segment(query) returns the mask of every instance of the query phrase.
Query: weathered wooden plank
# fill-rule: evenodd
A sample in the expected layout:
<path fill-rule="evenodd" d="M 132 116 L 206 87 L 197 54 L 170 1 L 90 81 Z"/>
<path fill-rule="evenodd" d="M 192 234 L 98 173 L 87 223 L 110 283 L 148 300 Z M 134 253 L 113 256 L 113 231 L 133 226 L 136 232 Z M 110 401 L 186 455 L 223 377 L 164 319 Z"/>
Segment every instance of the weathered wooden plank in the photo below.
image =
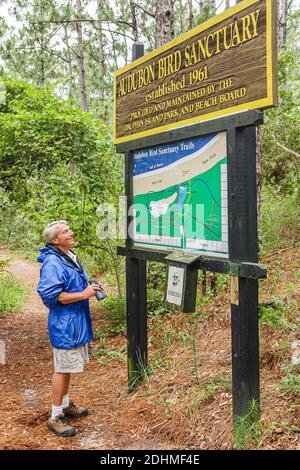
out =
<path fill-rule="evenodd" d="M 158 145 L 175 142 L 183 139 L 187 139 L 214 133 L 221 132 L 230 128 L 233 128 L 249 126 L 255 126 L 263 124 L 263 115 L 262 111 L 252 110 L 251 111 L 239 113 L 229 116 L 201 123 L 197 123 L 193 125 L 166 132 L 153 136 L 146 137 L 120 144 L 115 147 L 120 154 L 133 151 L 137 149 L 143 149 L 154 145 Z"/>
<path fill-rule="evenodd" d="M 256 263 L 241 262 L 232 262 L 227 259 L 217 259 L 203 256 L 197 263 L 198 269 L 213 272 L 238 276 L 251 279 L 262 279 L 267 277 L 267 269 L 264 267 Z M 128 249 L 125 247 L 120 246 L 116 248 L 119 256 L 126 256 L 137 259 L 152 261 L 163 263 L 167 263 L 166 258 L 171 252 L 166 251 L 136 248 L 135 247 Z"/>

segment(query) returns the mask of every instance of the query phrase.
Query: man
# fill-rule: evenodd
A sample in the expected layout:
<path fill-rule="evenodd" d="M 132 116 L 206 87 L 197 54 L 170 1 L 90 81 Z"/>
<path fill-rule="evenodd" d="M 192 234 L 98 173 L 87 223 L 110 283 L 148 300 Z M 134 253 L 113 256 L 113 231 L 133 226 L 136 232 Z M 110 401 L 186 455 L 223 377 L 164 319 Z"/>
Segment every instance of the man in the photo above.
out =
<path fill-rule="evenodd" d="M 48 422 L 48 428 L 60 437 L 68 437 L 76 434 L 76 429 L 66 423 L 65 418 L 77 418 L 87 416 L 88 410 L 77 406 L 69 399 L 68 392 L 70 383 L 71 373 L 78 373 L 83 372 L 85 366 L 88 362 L 88 343 L 93 339 L 92 330 L 92 323 L 89 308 L 89 299 L 94 296 L 101 287 L 94 285 L 89 285 L 87 275 L 75 254 L 71 249 L 74 244 L 73 234 L 65 220 L 59 220 L 49 224 L 44 232 L 47 247 L 40 249 L 41 253 L 38 257 L 38 261 L 42 263 L 40 274 L 40 279 L 37 290 L 44 304 L 49 308 L 48 327 L 50 340 L 54 350 L 54 365 L 55 369 L 52 381 L 52 412 Z"/>

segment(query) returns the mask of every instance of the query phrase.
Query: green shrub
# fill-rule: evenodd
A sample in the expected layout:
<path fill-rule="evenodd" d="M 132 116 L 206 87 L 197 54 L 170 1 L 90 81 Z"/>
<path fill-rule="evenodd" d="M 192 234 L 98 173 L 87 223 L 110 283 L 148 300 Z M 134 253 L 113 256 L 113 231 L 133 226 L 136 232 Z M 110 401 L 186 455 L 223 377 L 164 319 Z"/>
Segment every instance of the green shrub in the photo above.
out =
<path fill-rule="evenodd" d="M 281 380 L 279 384 L 279 387 L 280 391 L 287 395 L 294 396 L 298 397 L 300 393 L 300 374 L 299 376 L 300 367 L 296 366 L 293 368 L 289 366 L 283 370 L 287 373 L 286 374 Z"/>
<path fill-rule="evenodd" d="M 0 274 L 4 272 L 9 260 L 7 259 L 0 259 Z"/>
<path fill-rule="evenodd" d="M 120 296 L 115 297 L 110 294 L 103 302 L 104 307 L 108 318 L 110 322 L 109 332 L 115 334 L 125 330 L 126 324 L 126 299 L 123 297 L 118 297 Z"/>
<path fill-rule="evenodd" d="M 249 446 L 257 441 L 260 435 L 261 431 L 261 423 L 259 420 L 259 405 L 254 399 L 249 405 L 248 410 L 246 414 L 242 416 L 235 416 L 233 426 L 233 432 L 234 450 L 246 450 Z"/>
<path fill-rule="evenodd" d="M 260 325 L 267 325 L 270 329 L 274 330 L 275 329 L 284 330 L 289 327 L 289 321 L 288 323 L 287 313 L 286 309 L 284 305 L 279 303 L 269 307 L 260 306 L 259 310 L 260 316 Z"/>
<path fill-rule="evenodd" d="M 161 263 L 153 262 L 148 262 L 147 265 L 147 285 L 148 289 L 157 289 L 164 290 L 166 279 L 166 269 Z"/>
<path fill-rule="evenodd" d="M 261 256 L 271 253 L 286 246 L 289 246 L 300 241 L 300 207 L 299 200 L 296 193 L 292 194 L 282 194 L 272 186 L 269 185 L 263 188 L 262 197 L 260 229 L 259 233 Z"/>
<path fill-rule="evenodd" d="M 26 289 L 22 287 L 20 282 L 10 273 L 2 272 L 0 275 L 0 314 L 4 313 L 8 313 L 16 311 L 22 307 L 25 297 L 26 293 Z"/>
<path fill-rule="evenodd" d="M 157 316 L 169 313 L 170 309 L 165 305 L 164 298 L 164 294 L 161 290 L 157 290 L 152 288 L 147 290 L 147 311 L 148 315 L 153 315 Z"/>
<path fill-rule="evenodd" d="M 147 311 L 149 315 L 155 315 L 157 316 L 163 314 L 171 312 L 166 306 L 164 300 L 164 295 L 166 280 L 167 273 L 166 269 L 162 264 L 154 262 L 148 262 L 147 265 Z"/>

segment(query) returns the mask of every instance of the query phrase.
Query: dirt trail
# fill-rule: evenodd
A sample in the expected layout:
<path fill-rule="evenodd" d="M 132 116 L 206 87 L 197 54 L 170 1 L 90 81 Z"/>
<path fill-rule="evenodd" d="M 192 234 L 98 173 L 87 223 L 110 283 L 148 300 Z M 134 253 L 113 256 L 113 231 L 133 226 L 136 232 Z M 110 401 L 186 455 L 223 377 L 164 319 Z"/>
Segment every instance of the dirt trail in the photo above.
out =
<path fill-rule="evenodd" d="M 227 385 L 231 372 L 231 340 L 229 292 L 222 292 L 214 301 L 199 310 L 199 315 L 205 315 L 197 327 L 183 314 L 176 314 L 157 321 L 153 331 L 149 322 L 149 356 L 155 368 L 149 383 L 141 384 L 133 394 L 127 394 L 126 337 L 123 333 L 94 341 L 101 347 L 98 356 L 93 355 L 85 373 L 72 376 L 70 395 L 74 401 L 89 408 L 90 416 L 76 423 L 77 435 L 67 439 L 59 438 L 47 429 L 47 419 L 51 404 L 51 379 L 53 371 L 52 349 L 48 339 L 47 322 L 47 310 L 41 302 L 35 290 L 39 277 L 39 264 L 30 262 L 0 249 L 0 256 L 11 256 L 9 269 L 28 289 L 28 297 L 21 311 L 0 317 L 0 340 L 6 344 L 6 365 L 0 365 L 0 449 L 52 449 L 148 450 L 192 448 L 232 450 L 232 411 L 231 392 Z M 258 441 L 253 441 L 250 448 L 269 450 L 294 450 L 300 448 L 299 419 L 300 415 L 298 394 L 290 389 L 284 393 L 280 387 L 282 380 L 288 376 L 282 366 L 289 363 L 285 344 L 300 338 L 298 329 L 286 333 L 262 324 L 260 330 L 261 356 L 261 415 L 262 431 Z M 291 322 L 299 322 L 299 248 L 295 247 L 275 257 L 269 269 L 269 277 L 260 287 L 261 301 L 271 301 L 275 295 L 284 302 L 285 318 Z M 94 330 L 107 329 L 108 323 L 104 313 L 96 307 L 96 301 L 91 301 Z"/>
<path fill-rule="evenodd" d="M 53 371 L 52 349 L 48 339 L 47 324 L 47 311 L 35 290 L 39 277 L 39 264 L 28 262 L 0 248 L 0 256 L 12 258 L 8 269 L 30 290 L 27 299 L 21 311 L 6 315 L 0 319 L 0 339 L 6 343 L 6 364 L 0 366 L 0 449 L 172 449 L 172 444 L 157 442 L 157 430 L 148 426 L 147 414 L 153 412 L 147 398 L 126 394 L 127 374 L 126 365 L 116 361 L 106 365 L 99 365 L 93 356 L 84 374 L 72 375 L 70 395 L 78 403 L 88 406 L 90 413 L 88 417 L 76 422 L 77 435 L 72 438 L 59 438 L 49 431 L 46 425 L 51 403 L 51 379 Z M 133 399 L 135 410 L 132 409 Z"/>

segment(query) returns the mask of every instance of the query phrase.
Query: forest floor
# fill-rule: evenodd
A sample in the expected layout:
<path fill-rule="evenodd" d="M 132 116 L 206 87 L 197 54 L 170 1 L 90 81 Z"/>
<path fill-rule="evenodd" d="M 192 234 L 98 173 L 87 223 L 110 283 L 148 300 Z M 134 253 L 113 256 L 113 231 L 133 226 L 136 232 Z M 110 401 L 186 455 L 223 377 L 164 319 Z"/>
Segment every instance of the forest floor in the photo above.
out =
<path fill-rule="evenodd" d="M 47 331 L 47 311 L 35 291 L 39 276 L 39 264 L 26 261 L 16 254 L 0 249 L 0 257 L 10 257 L 9 270 L 28 288 L 28 296 L 21 311 L 3 315 L 0 319 L 0 338 L 6 345 L 6 365 L 0 365 L 0 449 L 103 449 L 107 450 L 232 449 L 231 354 L 230 309 L 228 289 L 198 309 L 197 315 L 175 314 L 157 317 L 149 321 L 149 359 L 151 374 L 145 376 L 146 381 L 131 393 L 127 392 L 126 339 L 124 332 L 114 335 L 106 333 L 108 322 L 104 311 L 93 301 L 92 306 L 94 329 L 98 337 L 94 342 L 95 352 L 83 374 L 73 374 L 69 396 L 78 404 L 87 406 L 90 412 L 89 416 L 76 422 L 77 435 L 71 438 L 59 438 L 46 428 L 51 404 L 51 379 L 53 371 L 53 359 Z M 300 282 L 299 271 L 299 247 L 268 257 L 265 261 L 269 268 L 269 278 L 261 283 L 261 299 L 265 301 L 276 300 L 281 306 L 272 319 L 261 325 L 261 422 L 251 432 L 244 444 L 244 448 L 273 449 L 300 449 L 300 390 L 299 371 L 290 366 L 290 344 L 300 338 L 299 321 Z"/>

